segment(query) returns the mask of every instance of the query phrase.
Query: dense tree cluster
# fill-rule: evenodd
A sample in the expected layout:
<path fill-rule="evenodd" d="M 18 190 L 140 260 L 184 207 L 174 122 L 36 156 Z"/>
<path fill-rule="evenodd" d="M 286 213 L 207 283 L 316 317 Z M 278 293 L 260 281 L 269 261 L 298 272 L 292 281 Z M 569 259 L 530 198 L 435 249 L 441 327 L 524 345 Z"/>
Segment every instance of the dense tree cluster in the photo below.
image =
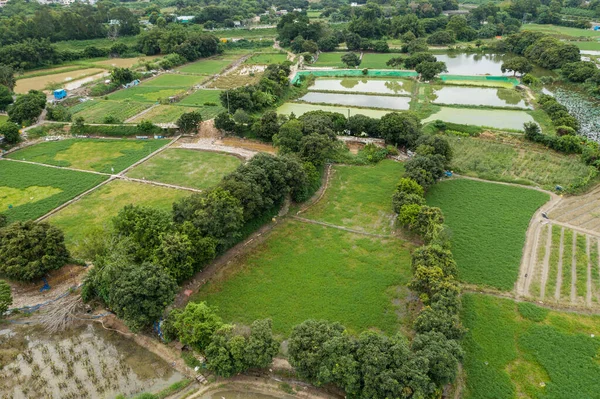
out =
<path fill-rule="evenodd" d="M 5 313 L 13 302 L 11 291 L 11 287 L 4 280 L 0 280 L 0 318 L 2 318 L 3 313 Z"/>
<path fill-rule="evenodd" d="M 579 48 L 573 44 L 566 43 L 553 37 L 544 35 L 543 33 L 530 31 L 513 34 L 498 43 L 497 50 L 510 52 L 525 57 L 533 63 L 548 69 L 556 69 L 560 68 L 565 64 L 580 61 L 580 55 Z"/>
<path fill-rule="evenodd" d="M 30 90 L 27 94 L 19 95 L 13 104 L 8 107 L 8 113 L 10 121 L 21 125 L 34 123 L 40 115 L 46 106 L 46 96 L 43 92 L 35 90 Z"/>
<path fill-rule="evenodd" d="M 566 107 L 558 102 L 553 96 L 543 94 L 538 97 L 538 102 L 557 128 L 563 126 L 570 128 L 575 134 L 579 129 L 579 123 L 576 118 L 569 113 Z"/>

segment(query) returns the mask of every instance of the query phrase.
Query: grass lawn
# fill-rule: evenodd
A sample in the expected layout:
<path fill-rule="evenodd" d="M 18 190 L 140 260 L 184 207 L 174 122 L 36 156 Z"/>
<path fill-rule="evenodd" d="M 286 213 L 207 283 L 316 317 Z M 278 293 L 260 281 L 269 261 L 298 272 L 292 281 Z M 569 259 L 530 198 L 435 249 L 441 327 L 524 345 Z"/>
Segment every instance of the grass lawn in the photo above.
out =
<path fill-rule="evenodd" d="M 128 101 L 116 101 L 92 100 L 78 104 L 71 108 L 71 111 L 73 115 L 73 120 L 78 117 L 83 117 L 86 123 L 103 123 L 107 116 L 112 116 L 123 122 L 139 113 L 151 105 L 147 103 Z M 120 94 L 118 92 L 114 94 Z"/>
<path fill-rule="evenodd" d="M 242 162 L 236 157 L 213 152 L 208 152 L 184 149 L 168 149 L 137 166 L 127 173 L 128 177 L 140 178 L 187 187 L 202 189 L 210 188 L 220 182 L 223 176 L 235 170 Z"/>
<path fill-rule="evenodd" d="M 287 53 L 262 53 L 260 54 L 256 54 L 251 57 L 245 61 L 245 64 L 253 64 L 266 65 L 278 63 L 282 63 L 287 60 Z"/>
<path fill-rule="evenodd" d="M 326 66 L 344 68 L 347 66 L 341 61 L 341 57 L 346 53 L 340 52 L 323 52 L 319 54 L 318 60 L 311 66 L 319 67 Z"/>
<path fill-rule="evenodd" d="M 246 257 L 235 261 L 202 288 L 193 300 L 197 301 L 206 300 L 210 305 L 217 306 L 224 320 L 248 324 L 259 318 L 272 318 L 275 333 L 289 335 L 293 326 L 309 318 L 338 321 L 355 333 L 374 327 L 391 334 L 395 333 L 401 325 L 399 314 L 405 310 L 404 305 L 394 305 L 394 300 L 403 300 L 407 293 L 405 286 L 411 275 L 409 250 L 402 241 L 394 239 L 386 240 L 371 238 L 331 228 L 289 220 L 277 227 L 270 233 L 265 242 L 261 244 Z"/>
<path fill-rule="evenodd" d="M 121 100 L 131 101 L 148 102 L 155 103 L 162 99 L 165 100 L 172 96 L 184 93 L 187 90 L 183 87 L 158 87 L 147 85 L 142 86 L 138 86 L 118 91 L 113 93 L 108 96 L 109 100 L 123 101 Z"/>
<path fill-rule="evenodd" d="M 179 117 L 184 113 L 192 112 L 198 109 L 191 107 L 187 107 L 175 105 L 158 105 L 147 112 L 137 117 L 130 122 L 134 123 L 138 123 L 143 120 L 147 120 L 156 123 L 167 123 L 176 122 Z"/>
<path fill-rule="evenodd" d="M 530 31 L 536 31 L 546 33 L 546 34 L 564 37 L 571 37 L 575 38 L 580 37 L 595 37 L 600 38 L 600 31 L 595 31 L 591 29 L 583 29 L 560 26 L 543 24 L 524 24 L 521 29 L 523 31 L 529 30 Z"/>
<path fill-rule="evenodd" d="M 45 214 L 83 192 L 106 180 L 106 176 L 53 168 L 10 161 L 0 161 L 0 212 L 6 214 L 10 221 L 35 219 Z"/>
<path fill-rule="evenodd" d="M 193 86 L 202 82 L 206 78 L 202 76 L 189 75 L 175 74 L 163 74 L 155 78 L 147 80 L 142 83 L 141 87 L 158 87 L 177 88 L 175 87 L 185 88 Z"/>
<path fill-rule="evenodd" d="M 391 198 L 404 169 L 402 164 L 389 160 L 384 160 L 374 166 L 355 166 L 335 165 L 331 179 L 330 185 L 322 199 L 301 216 L 308 218 L 326 222 L 362 231 L 377 233 L 392 233 L 395 216 L 392 209 Z"/>
<path fill-rule="evenodd" d="M 60 141 L 44 142 L 19 150 L 8 155 L 9 158 L 29 161 L 64 167 L 69 167 L 106 173 L 118 173 L 126 168 L 169 142 L 169 140 L 122 140 L 69 139 Z"/>
<path fill-rule="evenodd" d="M 485 285 L 504 290 L 511 290 L 517 278 L 528 224 L 534 212 L 550 198 L 547 194 L 534 190 L 500 184 L 460 179 L 439 182 L 429 190 L 426 196 L 428 205 L 441 208 L 450 231 L 453 252 L 459 269 L 459 279 L 468 283 Z"/>
<path fill-rule="evenodd" d="M 115 216 L 125 205 L 134 204 L 149 206 L 170 210 L 173 202 L 191 194 L 187 191 L 155 186 L 148 184 L 116 180 L 105 185 L 87 195 L 80 200 L 68 206 L 49 218 L 49 222 L 63 230 L 67 244 L 74 256 L 81 256 L 83 247 L 91 235 L 98 233 L 109 226 L 111 218 Z"/>
<path fill-rule="evenodd" d="M 219 58 L 217 59 L 208 59 L 202 60 L 189 64 L 179 67 L 178 70 L 183 73 L 190 74 L 211 75 L 219 72 L 229 65 L 232 61 Z"/>
<path fill-rule="evenodd" d="M 362 61 L 358 68 L 384 69 L 392 69 L 385 63 L 391 58 L 398 57 L 398 54 L 372 53 L 364 53 Z"/>
<path fill-rule="evenodd" d="M 600 366 L 597 360 L 597 354 L 600 349 L 600 317 L 550 311 L 528 303 L 516 303 L 511 300 L 476 294 L 464 294 L 462 318 L 468 333 L 462 344 L 467 353 L 463 364 L 466 375 L 466 391 L 462 397 L 466 399 L 543 398 L 550 399 L 572 398 L 576 399 L 597 398 L 600 391 Z"/>
<path fill-rule="evenodd" d="M 519 138 L 507 137 L 507 140 L 511 140 L 513 145 L 484 139 L 447 136 L 453 150 L 454 156 L 450 168 L 457 173 L 489 180 L 512 182 L 529 185 L 538 185 L 549 190 L 553 190 L 557 184 L 570 192 L 576 186 L 587 185 L 583 183 L 590 176 L 597 176 L 596 168 L 584 164 L 579 155 L 567 156 L 540 146 L 533 146 Z M 597 179 L 591 179 L 590 183 L 594 183 Z"/>

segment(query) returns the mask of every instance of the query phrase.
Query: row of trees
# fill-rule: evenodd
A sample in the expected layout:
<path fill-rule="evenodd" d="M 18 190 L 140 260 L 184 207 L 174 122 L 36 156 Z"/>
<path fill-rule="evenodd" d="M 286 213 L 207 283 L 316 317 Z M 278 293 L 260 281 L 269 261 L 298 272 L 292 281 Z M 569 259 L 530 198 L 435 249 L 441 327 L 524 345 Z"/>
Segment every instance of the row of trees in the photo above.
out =
<path fill-rule="evenodd" d="M 82 295 L 87 300 L 97 298 L 103 301 L 133 330 L 139 330 L 160 318 L 166 306 L 172 302 L 178 284 L 188 279 L 217 255 L 238 242 L 246 225 L 262 215 L 268 214 L 278 207 L 288 195 L 294 200 L 299 200 L 307 195 L 308 179 L 303 165 L 293 158 L 258 154 L 253 159 L 225 177 L 218 186 L 210 190 L 184 198 L 173 204 L 172 213 L 148 207 L 127 206 L 112 220 L 112 229 L 99 235 L 88 248 L 86 258 L 94 260 L 95 267 L 87 274 Z"/>

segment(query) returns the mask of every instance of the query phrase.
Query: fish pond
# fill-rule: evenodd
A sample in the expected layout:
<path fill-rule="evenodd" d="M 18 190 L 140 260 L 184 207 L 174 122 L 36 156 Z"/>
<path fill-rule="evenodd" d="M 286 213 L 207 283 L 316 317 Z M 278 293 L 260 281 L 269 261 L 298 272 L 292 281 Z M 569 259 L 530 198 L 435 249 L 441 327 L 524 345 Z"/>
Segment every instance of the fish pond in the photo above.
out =
<path fill-rule="evenodd" d="M 321 111 L 341 113 L 347 117 L 359 114 L 375 118 L 380 118 L 389 113 L 391 111 L 360 108 L 336 106 L 318 105 L 306 103 L 295 103 L 289 102 L 284 104 L 277 109 L 277 113 L 285 115 L 289 115 L 293 112 L 296 117 L 312 111 Z"/>
<path fill-rule="evenodd" d="M 283 393 L 275 395 L 266 394 L 257 392 L 250 390 L 245 389 L 244 391 L 231 389 L 223 389 L 219 390 L 210 391 L 204 394 L 200 399 L 291 399 L 296 397 L 289 395 Z"/>
<path fill-rule="evenodd" d="M 497 89 L 493 88 L 465 87 L 455 86 L 433 86 L 432 89 L 431 101 L 436 104 L 447 104 L 464 105 L 483 106 L 500 107 L 523 108 L 530 108 L 519 93 L 515 90 L 501 88 Z"/>
<path fill-rule="evenodd" d="M 375 93 L 395 95 L 411 95 L 414 87 L 414 82 L 409 80 L 391 79 L 337 78 L 339 79 L 316 79 L 313 85 L 307 89 L 310 91 L 331 91 L 361 93 Z"/>
<path fill-rule="evenodd" d="M 470 109 L 447 107 L 441 107 L 441 109 L 436 113 L 423 120 L 424 123 L 439 120 L 453 123 L 480 126 L 498 129 L 506 129 L 522 131 L 524 123 L 534 121 L 533 117 L 524 111 L 508 110 L 498 110 Z"/>
<path fill-rule="evenodd" d="M 408 110 L 411 99 L 408 97 L 383 96 L 354 94 L 350 95 L 346 94 L 330 93 L 312 92 L 303 96 L 298 100 L 310 103 L 322 104 L 343 105 L 359 107 L 380 108 L 394 110 Z"/>

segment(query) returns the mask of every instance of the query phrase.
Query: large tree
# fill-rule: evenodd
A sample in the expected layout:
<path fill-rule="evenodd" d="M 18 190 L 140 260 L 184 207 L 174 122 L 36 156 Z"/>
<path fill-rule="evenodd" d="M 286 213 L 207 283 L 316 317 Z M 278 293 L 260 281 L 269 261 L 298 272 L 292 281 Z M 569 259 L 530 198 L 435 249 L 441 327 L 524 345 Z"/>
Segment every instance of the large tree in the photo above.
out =
<path fill-rule="evenodd" d="M 11 121 L 20 124 L 29 124 L 35 122 L 42 112 L 46 105 L 46 96 L 42 91 L 30 90 L 28 94 L 18 96 L 15 102 L 8 107 L 8 114 Z"/>
<path fill-rule="evenodd" d="M 196 111 L 192 111 L 194 112 L 185 113 L 181 115 L 177 121 L 177 125 L 182 133 L 186 133 L 197 132 L 201 123 L 203 119 L 201 113 Z"/>
<path fill-rule="evenodd" d="M 347 67 L 352 68 L 356 67 L 360 65 L 361 61 L 360 57 L 355 53 L 354 52 L 350 52 L 343 55 L 342 54 L 341 60 Z"/>
<path fill-rule="evenodd" d="M 6 122 L 2 125 L 0 125 L 0 133 L 4 138 L 5 142 L 9 144 L 17 144 L 20 140 L 19 127 L 17 124 L 10 122 Z"/>
<path fill-rule="evenodd" d="M 42 277 L 48 272 L 60 268 L 69 261 L 70 255 L 65 245 L 63 233 L 59 229 L 44 222 L 38 223 L 31 221 L 16 222 L 0 230 L 0 273 L 11 279 L 22 281 L 30 281 Z"/>
<path fill-rule="evenodd" d="M 407 111 L 403 112 L 395 112 L 387 114 L 380 119 L 379 130 L 382 138 L 383 138 L 389 143 L 409 148 L 413 148 L 421 134 L 421 122 L 417 115 L 414 112 Z"/>
<path fill-rule="evenodd" d="M 0 111 L 5 111 L 9 105 L 13 103 L 13 97 L 11 91 L 7 86 L 1 85 L 0 86 Z"/>
<path fill-rule="evenodd" d="M 533 70 L 533 66 L 527 58 L 523 57 L 512 57 L 504 62 L 501 66 L 502 73 L 508 72 L 512 71 L 515 76 L 517 72 L 522 75 L 530 72 Z"/>
<path fill-rule="evenodd" d="M 14 90 L 14 86 L 16 85 L 16 80 L 14 76 L 15 71 L 14 70 L 11 66 L 5 65 L 0 63 L 0 85 L 2 85 L 8 87 L 10 91 Z"/>
<path fill-rule="evenodd" d="M 437 75 L 442 72 L 446 72 L 447 68 L 445 63 L 440 61 L 432 62 L 425 61 L 420 63 L 415 67 L 415 71 L 420 74 L 422 79 L 426 81 L 433 79 Z"/>
<path fill-rule="evenodd" d="M 216 313 L 215 309 L 210 307 L 204 302 L 195 303 L 190 301 L 183 310 L 179 310 L 171 313 L 172 323 L 173 327 L 177 333 L 178 338 L 181 343 L 188 345 L 197 350 L 202 351 L 210 344 L 213 334 L 223 326 L 222 320 Z"/>

